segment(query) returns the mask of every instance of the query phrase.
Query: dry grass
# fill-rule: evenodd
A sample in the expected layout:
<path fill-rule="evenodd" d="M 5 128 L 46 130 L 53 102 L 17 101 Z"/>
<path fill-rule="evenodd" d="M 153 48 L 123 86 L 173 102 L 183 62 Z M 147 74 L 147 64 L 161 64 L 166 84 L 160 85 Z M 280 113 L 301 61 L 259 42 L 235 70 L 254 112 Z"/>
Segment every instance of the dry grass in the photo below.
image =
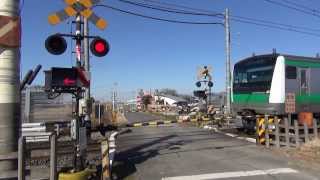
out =
<path fill-rule="evenodd" d="M 315 139 L 311 141 L 302 145 L 298 148 L 288 148 L 274 149 L 274 153 L 278 155 L 282 155 L 288 158 L 288 164 L 293 165 L 306 170 L 313 170 L 317 171 L 320 167 L 320 139 Z"/>
<path fill-rule="evenodd" d="M 296 157 L 303 160 L 310 162 L 316 163 L 320 165 L 320 139 L 315 139 L 311 141 L 302 145 L 301 147 L 297 148 L 295 152 L 293 152 Z"/>

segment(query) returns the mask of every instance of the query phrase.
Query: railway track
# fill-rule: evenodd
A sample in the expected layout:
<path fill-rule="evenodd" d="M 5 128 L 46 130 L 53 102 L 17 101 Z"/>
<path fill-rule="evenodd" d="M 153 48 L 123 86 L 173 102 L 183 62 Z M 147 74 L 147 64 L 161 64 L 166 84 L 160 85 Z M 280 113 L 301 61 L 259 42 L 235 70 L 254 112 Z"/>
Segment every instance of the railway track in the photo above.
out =
<path fill-rule="evenodd" d="M 43 142 L 39 143 L 31 143 L 27 145 L 27 149 L 30 154 L 26 162 L 28 167 L 33 166 L 39 166 L 45 168 L 49 167 L 50 159 L 50 146 L 49 142 Z M 57 144 L 57 161 L 58 167 L 67 167 L 71 165 L 72 165 L 74 152 L 75 152 L 74 147 L 74 141 L 59 141 Z M 100 156 L 101 147 L 100 146 L 100 142 L 98 141 L 90 141 L 87 148 L 87 153 L 91 156 L 96 157 L 95 159 L 99 160 Z"/>

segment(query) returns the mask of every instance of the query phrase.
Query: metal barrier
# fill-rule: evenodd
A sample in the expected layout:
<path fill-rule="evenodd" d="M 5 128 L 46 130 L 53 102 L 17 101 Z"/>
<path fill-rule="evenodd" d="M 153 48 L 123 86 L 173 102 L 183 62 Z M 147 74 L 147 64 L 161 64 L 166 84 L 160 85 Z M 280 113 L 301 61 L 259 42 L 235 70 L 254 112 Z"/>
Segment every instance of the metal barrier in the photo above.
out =
<path fill-rule="evenodd" d="M 156 127 L 162 125 L 174 124 L 179 123 L 196 122 L 204 121 L 208 121 L 212 120 L 208 117 L 202 116 L 203 117 L 198 117 L 185 119 L 171 120 L 159 120 L 155 121 L 143 122 L 128 124 L 127 127 L 140 127 L 147 126 Z M 213 119 L 219 120 L 222 118 L 215 118 Z"/>
<path fill-rule="evenodd" d="M 24 157 L 28 154 L 26 150 L 26 138 L 31 136 L 22 136 L 19 138 L 18 157 L 18 179 L 21 180 L 25 180 L 26 178 L 26 157 Z M 49 137 L 50 141 L 50 180 L 57 180 L 57 168 L 56 145 L 57 147 L 56 142 L 57 142 L 56 135 L 55 133 L 50 133 Z M 40 132 L 37 136 L 41 136 Z M 32 134 L 35 136 L 36 136 L 36 134 Z M 47 135 L 46 133 L 45 136 Z"/>

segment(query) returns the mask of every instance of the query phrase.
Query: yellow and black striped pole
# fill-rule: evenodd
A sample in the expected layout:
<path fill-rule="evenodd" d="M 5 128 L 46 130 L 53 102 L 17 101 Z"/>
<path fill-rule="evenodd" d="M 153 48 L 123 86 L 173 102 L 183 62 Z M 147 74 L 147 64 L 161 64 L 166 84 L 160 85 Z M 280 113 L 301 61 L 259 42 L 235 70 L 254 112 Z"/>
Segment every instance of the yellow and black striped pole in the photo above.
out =
<path fill-rule="evenodd" d="M 262 116 L 257 116 L 256 121 L 256 133 L 257 135 L 256 140 L 257 144 L 264 144 L 265 142 L 265 128 L 264 126 L 265 122 L 265 118 Z"/>
<path fill-rule="evenodd" d="M 256 140 L 257 144 L 265 144 L 266 142 L 266 138 L 270 141 L 273 139 L 269 138 L 269 133 L 272 132 L 272 129 L 269 129 L 269 125 L 274 123 L 274 118 L 269 116 L 270 115 L 258 116 L 260 115 L 256 116 Z M 267 133 L 265 132 L 268 131 Z"/>

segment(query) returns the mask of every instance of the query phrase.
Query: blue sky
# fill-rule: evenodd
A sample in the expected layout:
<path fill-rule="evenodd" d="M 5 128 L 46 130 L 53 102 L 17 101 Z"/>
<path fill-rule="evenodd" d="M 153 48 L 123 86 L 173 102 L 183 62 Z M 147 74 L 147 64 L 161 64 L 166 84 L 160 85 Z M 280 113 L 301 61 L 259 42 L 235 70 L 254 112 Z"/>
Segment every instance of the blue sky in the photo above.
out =
<path fill-rule="evenodd" d="M 225 83 L 225 55 L 224 28 L 219 25 L 192 25 L 174 24 L 150 20 L 124 14 L 105 8 L 99 7 L 95 9 L 96 13 L 108 21 L 109 25 L 106 30 L 101 31 L 90 24 L 91 35 L 99 35 L 107 39 L 111 46 L 111 50 L 107 56 L 100 58 L 92 56 L 91 60 L 92 80 L 92 91 L 94 96 L 107 99 L 115 81 L 118 85 L 117 89 L 125 96 L 130 96 L 139 88 L 147 89 L 164 88 L 173 88 L 183 93 L 190 93 L 195 89 L 196 73 L 197 67 L 203 65 L 209 65 L 213 66 L 214 91 L 223 91 Z M 23 75 L 29 69 L 39 64 L 43 65 L 43 70 L 48 69 L 53 66 L 58 67 L 69 67 L 75 63 L 75 58 L 71 53 L 71 43 L 68 39 L 68 49 L 63 55 L 55 56 L 48 53 L 43 46 L 46 37 L 57 32 L 66 33 L 70 32 L 71 26 L 68 21 L 52 27 L 47 21 L 47 15 L 65 7 L 63 0 L 25 0 L 22 11 L 22 53 L 21 66 Z M 282 53 L 309 56 L 315 56 L 319 51 L 319 37 L 272 29 L 235 22 L 231 22 L 232 54 L 232 64 L 254 53 L 259 54 L 272 52 L 272 48 L 276 48 L 278 52 Z M 289 9 L 273 5 L 262 0 L 162 0 L 160 1 L 167 2 L 219 12 L 223 12 L 225 8 L 229 8 L 231 15 L 236 15 L 313 28 L 320 28 L 320 18 L 303 14 Z M 199 21 L 222 22 L 220 18 L 196 17 L 164 13 L 136 7 L 122 3 L 116 0 L 101 0 L 106 4 L 123 9 L 158 17 L 182 20 Z M 320 8 L 319 0 L 295 0 L 295 2 L 314 8 Z M 37 77 L 35 84 L 44 84 L 44 78 L 43 73 Z"/>

